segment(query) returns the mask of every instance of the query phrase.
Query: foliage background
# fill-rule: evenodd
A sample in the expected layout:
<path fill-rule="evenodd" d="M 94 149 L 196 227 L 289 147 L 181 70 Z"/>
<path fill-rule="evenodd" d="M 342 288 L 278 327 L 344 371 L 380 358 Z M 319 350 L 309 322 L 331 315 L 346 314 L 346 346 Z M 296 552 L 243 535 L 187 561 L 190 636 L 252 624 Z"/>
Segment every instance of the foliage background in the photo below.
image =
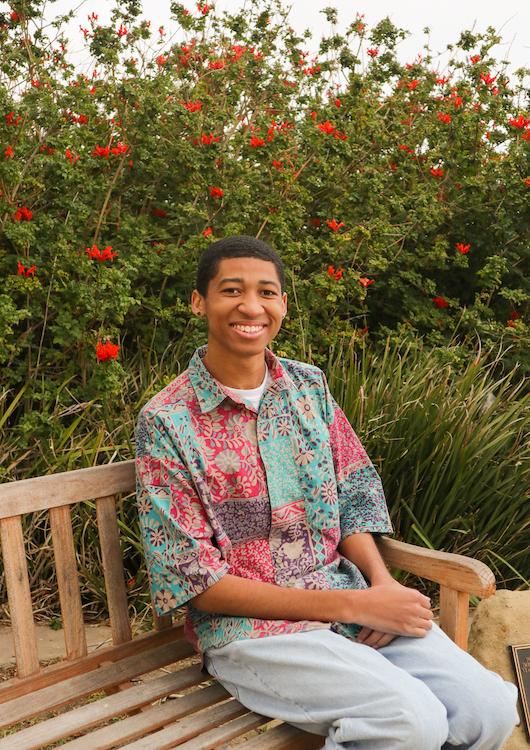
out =
<path fill-rule="evenodd" d="M 481 352 L 501 347 L 483 387 L 492 388 L 509 372 L 521 389 L 511 392 L 521 429 L 505 424 L 506 440 L 490 460 L 522 487 L 512 514 L 514 534 L 527 534 L 528 475 L 516 467 L 517 452 L 528 452 L 527 378 L 530 367 L 529 345 L 530 122 L 523 70 L 510 82 L 493 53 L 499 38 L 493 28 L 482 34 L 463 32 L 446 69 L 437 71 L 430 52 L 402 66 L 395 48 L 406 32 L 385 19 L 369 29 L 359 16 L 338 30 L 333 9 L 324 11 L 331 28 L 314 59 L 307 51 L 308 38 L 291 30 L 281 1 L 255 0 L 239 13 L 217 15 L 213 6 L 171 4 L 174 26 L 155 30 L 140 18 L 140 0 L 128 0 L 115 6 L 109 26 L 90 16 L 81 26 L 94 67 L 86 77 L 70 63 L 63 19 L 44 29 L 41 0 L 14 2 L 0 16 L 0 422 L 1 480 L 8 480 L 131 457 L 134 451 L 132 428 L 138 408 L 186 365 L 191 352 L 206 336 L 201 322 L 191 317 L 189 303 L 197 257 L 212 239 L 245 232 L 270 241 L 287 266 L 290 313 L 276 345 L 277 353 L 330 367 L 330 353 L 353 352 L 409 351 L 406 362 L 417 369 L 431 349 L 439 368 L 449 367 L 461 405 L 466 403 L 459 381 Z M 399 493 L 407 473 L 390 450 L 397 435 L 388 434 L 388 461 L 379 467 L 399 499 L 401 534 L 430 538 L 416 512 L 426 498 L 425 481 L 416 480 L 406 497 Z M 452 476 L 442 452 L 424 463 L 421 475 Z M 484 529 L 477 531 L 478 505 L 470 500 L 467 537 L 484 541 Z M 517 557 L 517 576 L 502 568 L 504 579 L 518 586 L 530 576 L 526 563 Z M 458 549 L 453 513 L 440 547 Z M 341 381 L 372 387 L 345 370 Z M 349 408 L 354 419 L 359 398 L 351 390 Z M 461 411 L 462 430 L 469 430 L 469 412 Z M 388 400 L 382 412 L 388 420 L 394 406 Z M 504 541 L 495 554 L 508 555 L 504 526 Z M 491 440 L 494 421 L 481 437 Z M 509 495 L 499 479 L 499 498 Z"/>

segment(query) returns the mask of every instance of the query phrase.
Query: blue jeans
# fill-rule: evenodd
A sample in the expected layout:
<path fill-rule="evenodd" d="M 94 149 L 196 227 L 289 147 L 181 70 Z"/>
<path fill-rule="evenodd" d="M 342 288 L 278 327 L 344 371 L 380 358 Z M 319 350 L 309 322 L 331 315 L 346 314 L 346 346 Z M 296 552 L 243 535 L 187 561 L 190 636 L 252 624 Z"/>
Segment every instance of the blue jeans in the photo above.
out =
<path fill-rule="evenodd" d="M 500 750 L 518 721 L 516 687 L 482 665 L 452 642 L 434 623 L 432 628 L 424 638 L 399 637 L 378 651 L 326 629 L 283 635 L 235 641 L 221 648 L 208 650 L 204 658 L 207 669 L 241 703 L 258 713 L 285 721 L 309 732 L 325 736 L 325 750 L 436 750 L 459 747 L 468 750 Z"/>

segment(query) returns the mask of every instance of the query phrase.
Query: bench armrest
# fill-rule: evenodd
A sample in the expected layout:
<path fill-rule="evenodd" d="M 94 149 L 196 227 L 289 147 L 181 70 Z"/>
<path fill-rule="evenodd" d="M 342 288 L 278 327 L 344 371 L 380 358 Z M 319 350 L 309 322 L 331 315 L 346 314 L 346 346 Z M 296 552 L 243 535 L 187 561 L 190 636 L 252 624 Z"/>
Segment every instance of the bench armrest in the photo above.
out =
<path fill-rule="evenodd" d="M 438 583 L 446 588 L 486 598 L 495 592 L 495 576 L 488 566 L 476 559 L 457 554 L 438 551 L 398 541 L 383 536 L 376 539 L 378 547 L 385 561 L 389 565 Z"/>

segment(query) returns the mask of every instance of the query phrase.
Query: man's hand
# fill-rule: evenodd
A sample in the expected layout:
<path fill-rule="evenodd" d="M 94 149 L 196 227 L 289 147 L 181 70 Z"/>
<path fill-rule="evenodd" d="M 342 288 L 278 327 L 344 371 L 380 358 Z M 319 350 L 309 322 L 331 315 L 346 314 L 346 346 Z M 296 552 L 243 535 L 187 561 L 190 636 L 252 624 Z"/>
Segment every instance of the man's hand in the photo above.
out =
<path fill-rule="evenodd" d="M 356 642 L 369 646 L 377 650 L 378 649 L 388 644 L 398 636 L 395 634 L 381 632 L 365 626 L 361 629 L 356 638 Z"/>
<path fill-rule="evenodd" d="M 364 626 L 356 640 L 371 645 L 377 643 L 378 647 L 386 645 L 388 635 L 403 635 L 411 637 L 424 637 L 431 628 L 433 616 L 429 599 L 418 591 L 401 585 L 395 581 L 378 584 L 365 590 L 355 591 L 356 605 L 352 610 L 350 621 L 354 621 Z"/>

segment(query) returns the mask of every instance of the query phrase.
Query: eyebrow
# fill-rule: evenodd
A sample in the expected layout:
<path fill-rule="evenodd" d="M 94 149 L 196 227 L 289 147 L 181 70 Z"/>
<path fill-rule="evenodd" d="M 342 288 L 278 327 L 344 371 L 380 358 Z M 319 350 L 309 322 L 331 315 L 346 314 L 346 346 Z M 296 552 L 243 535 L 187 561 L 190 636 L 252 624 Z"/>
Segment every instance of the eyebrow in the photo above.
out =
<path fill-rule="evenodd" d="M 229 277 L 221 279 L 218 286 L 221 286 L 226 283 L 230 282 L 243 284 L 244 280 L 239 277 Z M 279 288 L 281 286 L 278 282 L 271 280 L 259 280 L 258 284 L 265 285 L 272 285 Z"/>

